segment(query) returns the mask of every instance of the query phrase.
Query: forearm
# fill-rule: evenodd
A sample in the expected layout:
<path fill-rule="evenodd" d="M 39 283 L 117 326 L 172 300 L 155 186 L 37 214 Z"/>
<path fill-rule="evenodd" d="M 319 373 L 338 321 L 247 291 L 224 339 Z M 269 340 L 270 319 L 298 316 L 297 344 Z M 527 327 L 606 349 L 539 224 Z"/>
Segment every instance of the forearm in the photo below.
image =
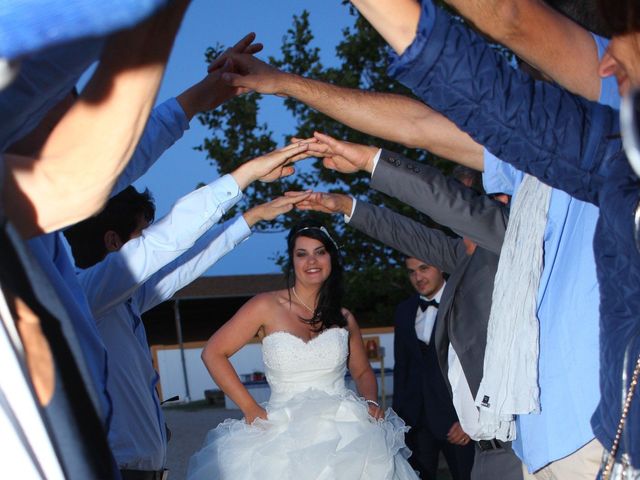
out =
<path fill-rule="evenodd" d="M 220 353 L 208 352 L 206 346 L 202 355 L 202 359 L 206 367 L 217 386 L 235 403 L 246 416 L 252 411 L 260 407 L 242 383 L 237 373 L 227 357 Z"/>
<path fill-rule="evenodd" d="M 505 206 L 465 186 L 453 178 L 448 178 L 435 168 L 412 161 L 400 155 L 383 150 L 378 164 L 373 175 L 370 186 L 407 204 L 430 217 L 436 222 L 450 228 L 461 236 L 470 238 L 484 248 L 500 253 L 508 219 L 507 214 L 508 210 Z"/>
<path fill-rule="evenodd" d="M 436 267 L 442 271 L 450 273 L 456 268 L 465 255 L 464 247 L 460 239 L 455 239 L 448 236 L 442 231 L 430 228 L 390 210 L 358 201 L 353 215 L 349 221 L 349 225 L 408 256 L 418 258 Z"/>
<path fill-rule="evenodd" d="M 359 395 L 367 400 L 378 401 L 378 388 L 376 378 L 373 369 L 369 368 L 358 376 L 353 378 Z"/>
<path fill-rule="evenodd" d="M 6 157 L 7 177 L 4 192 L 6 210 L 23 234 L 30 235 L 41 232 L 55 230 L 89 216 L 97 211 L 108 197 L 118 176 L 133 153 L 152 107 L 174 37 L 188 2 L 180 1 L 137 28 L 117 35 L 108 42 L 97 70 L 78 100 L 52 132 L 37 159 L 21 157 Z"/>
<path fill-rule="evenodd" d="M 358 131 L 412 148 L 419 148 L 427 150 L 434 154 L 478 170 L 482 170 L 482 147 L 443 115 L 435 111 L 420 101 L 401 95 L 366 91 L 342 87 L 289 74 L 281 80 L 278 94 L 294 98 L 338 121 Z"/>

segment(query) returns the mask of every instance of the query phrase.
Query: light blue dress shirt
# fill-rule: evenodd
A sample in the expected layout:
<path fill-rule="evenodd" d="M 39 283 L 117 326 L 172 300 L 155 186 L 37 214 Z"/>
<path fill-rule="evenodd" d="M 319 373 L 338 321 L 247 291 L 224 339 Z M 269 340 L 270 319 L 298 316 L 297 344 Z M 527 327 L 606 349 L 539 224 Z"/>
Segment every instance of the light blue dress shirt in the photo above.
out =
<path fill-rule="evenodd" d="M 96 327 L 94 318 L 82 288 L 78 282 L 75 270 L 67 252 L 65 241 L 59 231 L 30 239 L 28 243 L 32 252 L 55 288 L 74 325 L 90 374 L 94 381 L 94 389 L 98 397 L 98 404 L 99 413 L 108 426 L 111 414 L 111 401 L 107 392 L 107 381 L 108 371 L 105 348 Z M 146 127 L 140 142 L 129 164 L 117 182 L 116 188 L 122 189 L 135 180 L 155 162 L 162 152 L 180 138 L 188 124 L 183 111 L 174 98 L 155 108 Z"/>
<path fill-rule="evenodd" d="M 599 288 L 596 275 L 593 241 L 599 210 L 592 204 L 580 201 L 557 189 L 553 189 L 550 202 L 544 239 L 544 265 L 538 293 L 538 316 L 540 324 L 539 377 L 541 413 L 537 415 L 521 415 L 517 417 L 517 437 L 513 444 L 514 450 L 532 473 L 550 463 L 573 453 L 595 437 L 589 421 L 599 402 Z M 487 193 L 500 192 L 515 195 L 525 175 L 485 150 L 483 180 Z M 620 100 L 614 78 L 602 80 L 600 103 L 618 108 Z M 607 40 L 594 36 L 601 57 L 606 49 Z"/>
<path fill-rule="evenodd" d="M 126 243 L 121 250 L 110 254 L 100 263 L 79 272 L 78 278 L 88 298 L 101 335 L 107 348 L 109 373 L 107 386 L 113 405 L 113 413 L 109 433 L 109 442 L 119 467 L 137 470 L 160 470 L 166 465 L 166 442 L 165 424 L 156 390 L 159 377 L 153 366 L 141 314 L 172 296 L 175 292 L 203 274 L 210 266 L 251 234 L 250 230 L 242 215 L 222 226 L 210 228 L 242 195 L 230 174 L 209 185 L 197 190 L 178 201 L 170 213 L 158 222 L 145 229 L 142 236 Z"/>

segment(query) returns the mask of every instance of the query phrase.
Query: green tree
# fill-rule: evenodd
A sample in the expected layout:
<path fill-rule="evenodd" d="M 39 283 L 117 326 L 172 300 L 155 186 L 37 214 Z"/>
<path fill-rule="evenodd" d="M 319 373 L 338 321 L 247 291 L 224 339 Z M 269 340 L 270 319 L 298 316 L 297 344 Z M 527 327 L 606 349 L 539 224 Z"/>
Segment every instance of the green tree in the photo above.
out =
<path fill-rule="evenodd" d="M 388 50 L 384 42 L 371 26 L 348 5 L 354 18 L 354 25 L 343 30 L 344 39 L 336 48 L 335 53 L 341 64 L 337 67 L 324 67 L 320 60 L 320 49 L 313 45 L 313 35 L 308 11 L 293 16 L 293 24 L 284 37 L 279 58 L 270 57 L 269 62 L 282 70 L 308 77 L 353 88 L 412 95 L 407 89 L 387 76 Z M 335 233 L 344 255 L 344 261 L 347 272 L 345 305 L 357 313 L 361 321 L 369 325 L 390 324 L 394 306 L 411 292 L 403 269 L 397 267 L 403 263 L 401 254 L 345 225 L 341 218 L 322 216 L 321 220 Z M 277 143 L 267 125 L 258 123 L 257 119 L 261 100 L 261 94 L 252 93 L 231 100 L 219 109 L 201 114 L 198 119 L 211 130 L 211 135 L 197 149 L 206 152 L 207 158 L 219 173 L 230 171 L 243 161 L 275 148 Z M 368 175 L 343 175 L 323 168 L 319 159 L 300 167 L 295 175 L 280 182 L 269 184 L 254 184 L 246 191 L 243 208 L 275 197 L 288 190 L 314 189 L 324 191 L 347 193 L 376 205 L 384 205 L 427 224 L 431 221 L 405 205 L 369 188 Z M 310 137 L 315 130 L 357 143 L 377 145 L 403 154 L 412 159 L 433 164 L 446 171 L 450 164 L 423 151 L 410 149 L 369 136 L 349 128 L 291 98 L 286 98 L 284 104 L 295 120 L 295 128 L 289 136 Z M 282 231 L 288 229 L 302 214 L 295 212 L 258 227 L 265 231 Z M 223 49 L 219 45 L 206 51 L 207 62 L 216 57 Z M 278 261 L 282 266 L 283 260 L 281 252 Z"/>

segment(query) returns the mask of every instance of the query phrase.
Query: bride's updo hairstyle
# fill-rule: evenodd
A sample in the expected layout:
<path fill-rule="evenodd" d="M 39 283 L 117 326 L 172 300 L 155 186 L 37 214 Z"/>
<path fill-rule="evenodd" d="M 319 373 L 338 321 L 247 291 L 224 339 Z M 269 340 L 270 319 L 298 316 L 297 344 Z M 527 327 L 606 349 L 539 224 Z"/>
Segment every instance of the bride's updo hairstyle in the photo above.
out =
<path fill-rule="evenodd" d="M 292 227 L 287 238 L 288 261 L 286 267 L 287 285 L 293 285 L 295 278 L 293 263 L 294 249 L 297 238 L 302 236 L 318 240 L 323 244 L 331 259 L 331 273 L 321 286 L 316 309 L 312 317 L 308 319 L 300 317 L 304 322 L 313 326 L 315 331 L 321 331 L 334 327 L 344 327 L 348 324 L 342 313 L 342 301 L 343 297 L 342 276 L 343 270 L 341 258 L 337 243 L 333 239 L 327 229 L 319 222 L 313 219 L 305 219 L 300 221 Z"/>

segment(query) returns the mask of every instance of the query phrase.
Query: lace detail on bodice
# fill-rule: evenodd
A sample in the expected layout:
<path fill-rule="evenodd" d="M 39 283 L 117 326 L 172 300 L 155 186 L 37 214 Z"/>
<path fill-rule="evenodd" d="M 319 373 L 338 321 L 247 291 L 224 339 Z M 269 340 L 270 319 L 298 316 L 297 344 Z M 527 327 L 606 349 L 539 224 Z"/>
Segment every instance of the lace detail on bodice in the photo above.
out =
<path fill-rule="evenodd" d="M 286 331 L 280 331 L 272 333 L 264 337 L 262 344 L 263 350 L 263 359 L 266 369 L 266 376 L 271 388 L 270 404 L 287 400 L 296 394 L 311 389 L 316 389 L 332 394 L 343 393 L 346 389 L 344 379 L 348 354 L 348 347 L 349 331 L 343 328 L 333 328 L 324 331 L 319 335 L 308 342 Z"/>

